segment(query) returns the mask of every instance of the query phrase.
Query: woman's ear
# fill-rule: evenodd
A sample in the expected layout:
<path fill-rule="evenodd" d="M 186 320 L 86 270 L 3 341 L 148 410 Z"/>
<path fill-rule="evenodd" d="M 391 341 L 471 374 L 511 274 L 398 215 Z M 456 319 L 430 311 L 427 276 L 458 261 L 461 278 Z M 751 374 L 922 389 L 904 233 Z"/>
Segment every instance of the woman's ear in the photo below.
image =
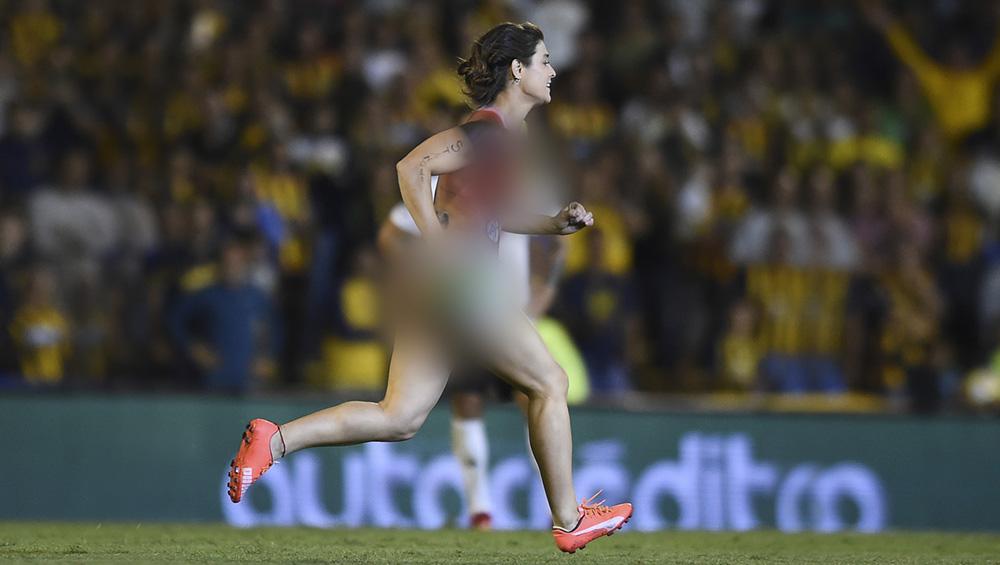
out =
<path fill-rule="evenodd" d="M 518 80 L 522 77 L 520 76 L 523 72 L 523 65 L 519 60 L 515 59 L 511 63 L 511 67 L 512 75 L 515 80 Z"/>

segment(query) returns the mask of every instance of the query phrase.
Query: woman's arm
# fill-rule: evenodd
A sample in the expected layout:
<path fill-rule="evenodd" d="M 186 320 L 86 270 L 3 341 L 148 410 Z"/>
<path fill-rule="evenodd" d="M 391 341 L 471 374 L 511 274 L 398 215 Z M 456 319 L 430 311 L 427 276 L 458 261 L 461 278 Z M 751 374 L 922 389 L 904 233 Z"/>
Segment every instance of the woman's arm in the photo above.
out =
<path fill-rule="evenodd" d="M 594 221 L 593 213 L 587 211 L 581 203 L 572 202 L 561 210 L 559 214 L 552 216 L 521 213 L 503 219 L 502 228 L 505 232 L 533 235 L 566 235 L 571 234 L 593 225 Z"/>
<path fill-rule="evenodd" d="M 415 148 L 397 164 L 397 172 L 403 201 L 424 237 L 433 237 L 441 234 L 442 229 L 435 212 L 431 188 L 431 176 L 452 172 L 469 165 L 471 153 L 468 140 L 461 128 L 456 127 L 436 134 L 423 142 Z"/>

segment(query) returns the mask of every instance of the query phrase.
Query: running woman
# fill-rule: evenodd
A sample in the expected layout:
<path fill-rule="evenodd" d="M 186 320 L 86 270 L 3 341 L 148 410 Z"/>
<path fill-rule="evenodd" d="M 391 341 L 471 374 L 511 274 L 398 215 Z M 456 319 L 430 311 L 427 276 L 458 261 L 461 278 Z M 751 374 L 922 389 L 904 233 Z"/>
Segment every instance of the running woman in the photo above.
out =
<path fill-rule="evenodd" d="M 453 372 L 446 391 L 451 398 L 451 430 L 452 450 L 461 470 L 466 502 L 472 528 L 484 531 L 492 528 L 492 504 L 487 481 L 490 447 L 483 416 L 486 393 L 492 391 L 501 398 L 510 398 L 512 389 L 487 371 L 470 368 L 470 370 Z M 560 239 L 554 236 L 532 236 L 509 233 L 501 233 L 498 251 L 503 265 L 512 275 L 510 279 L 517 302 L 533 320 L 545 314 L 555 297 L 564 249 Z M 382 256 L 390 262 L 405 257 L 414 242 L 419 241 L 420 231 L 404 205 L 400 203 L 393 207 L 378 233 L 378 247 Z M 514 398 L 523 411 L 527 409 L 527 397 L 518 391 Z M 432 178 L 432 195 L 436 192 L 438 177 Z"/>
<path fill-rule="evenodd" d="M 517 212 L 519 148 L 523 150 L 525 118 L 534 107 L 551 101 L 550 84 L 555 76 L 540 28 L 528 23 L 496 25 L 473 44 L 470 56 L 457 67 L 468 95 L 478 108 L 463 125 L 439 133 L 424 141 L 396 165 L 403 201 L 421 232 L 423 249 L 413 254 L 412 288 L 401 289 L 415 294 L 406 302 L 414 307 L 397 328 L 385 397 L 379 403 L 350 401 L 280 425 L 258 418 L 248 424 L 235 459 L 231 463 L 229 495 L 237 503 L 249 487 L 281 457 L 309 447 L 349 445 L 372 441 L 400 441 L 412 438 L 437 402 L 447 382 L 453 359 L 470 355 L 529 397 L 527 415 L 530 443 L 552 515 L 554 541 L 560 550 L 573 553 L 598 537 L 614 534 L 632 515 L 631 503 L 606 506 L 588 499 L 578 505 L 573 488 L 571 427 L 566 399 L 568 377 L 551 356 L 528 317 L 508 294 L 496 257 L 500 231 L 538 235 L 567 235 L 593 225 L 593 215 L 575 201 L 553 216 Z M 431 176 L 439 176 L 438 192 L 432 197 Z"/>

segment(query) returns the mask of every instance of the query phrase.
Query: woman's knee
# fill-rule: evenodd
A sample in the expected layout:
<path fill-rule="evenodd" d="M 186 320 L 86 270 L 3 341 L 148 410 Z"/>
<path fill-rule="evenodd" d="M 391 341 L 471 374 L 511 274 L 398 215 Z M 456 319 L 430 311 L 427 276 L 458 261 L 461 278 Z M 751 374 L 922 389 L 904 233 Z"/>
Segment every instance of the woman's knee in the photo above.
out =
<path fill-rule="evenodd" d="M 384 412 L 385 412 L 387 424 L 383 441 L 403 441 L 408 440 L 415 436 L 421 427 L 427 415 L 409 411 L 395 410 L 382 406 Z"/>
<path fill-rule="evenodd" d="M 566 400 L 568 391 L 568 377 L 564 370 L 556 364 L 552 368 L 546 371 L 538 378 L 533 381 L 535 384 L 526 391 L 529 398 L 536 397 L 540 397 Z"/>
<path fill-rule="evenodd" d="M 419 430 L 422 424 L 418 423 L 404 421 L 391 428 L 387 441 L 405 441 L 413 438 Z"/>

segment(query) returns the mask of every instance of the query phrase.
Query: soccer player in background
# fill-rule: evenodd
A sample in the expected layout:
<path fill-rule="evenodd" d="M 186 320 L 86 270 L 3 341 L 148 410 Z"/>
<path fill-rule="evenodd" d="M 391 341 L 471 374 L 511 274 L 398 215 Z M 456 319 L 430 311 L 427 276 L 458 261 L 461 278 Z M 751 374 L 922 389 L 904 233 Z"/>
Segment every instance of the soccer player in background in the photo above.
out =
<path fill-rule="evenodd" d="M 575 201 L 553 216 L 523 212 L 522 178 L 526 156 L 525 118 L 534 107 L 551 101 L 550 85 L 556 74 L 549 61 L 541 30 L 529 23 L 504 23 L 489 30 L 473 44 L 470 57 L 457 67 L 476 109 L 464 124 L 433 135 L 396 164 L 402 197 L 422 236 L 418 247 L 407 255 L 406 282 L 398 288 L 401 319 L 398 325 L 385 396 L 379 403 L 351 401 L 279 425 L 264 419 L 253 419 L 248 425 L 230 471 L 229 495 L 237 503 L 249 487 L 279 458 L 304 448 L 411 439 L 441 396 L 455 361 L 471 358 L 500 376 L 528 397 L 527 417 L 530 441 L 552 516 L 554 541 L 560 550 L 573 553 L 598 537 L 614 534 L 632 515 L 632 504 L 605 505 L 589 499 L 578 505 L 573 486 L 571 428 L 567 403 L 568 380 L 510 291 L 509 275 L 498 263 L 499 231 L 533 235 L 567 235 L 592 226 L 595 217 Z M 439 175 L 438 190 L 432 197 L 431 178 Z"/>

